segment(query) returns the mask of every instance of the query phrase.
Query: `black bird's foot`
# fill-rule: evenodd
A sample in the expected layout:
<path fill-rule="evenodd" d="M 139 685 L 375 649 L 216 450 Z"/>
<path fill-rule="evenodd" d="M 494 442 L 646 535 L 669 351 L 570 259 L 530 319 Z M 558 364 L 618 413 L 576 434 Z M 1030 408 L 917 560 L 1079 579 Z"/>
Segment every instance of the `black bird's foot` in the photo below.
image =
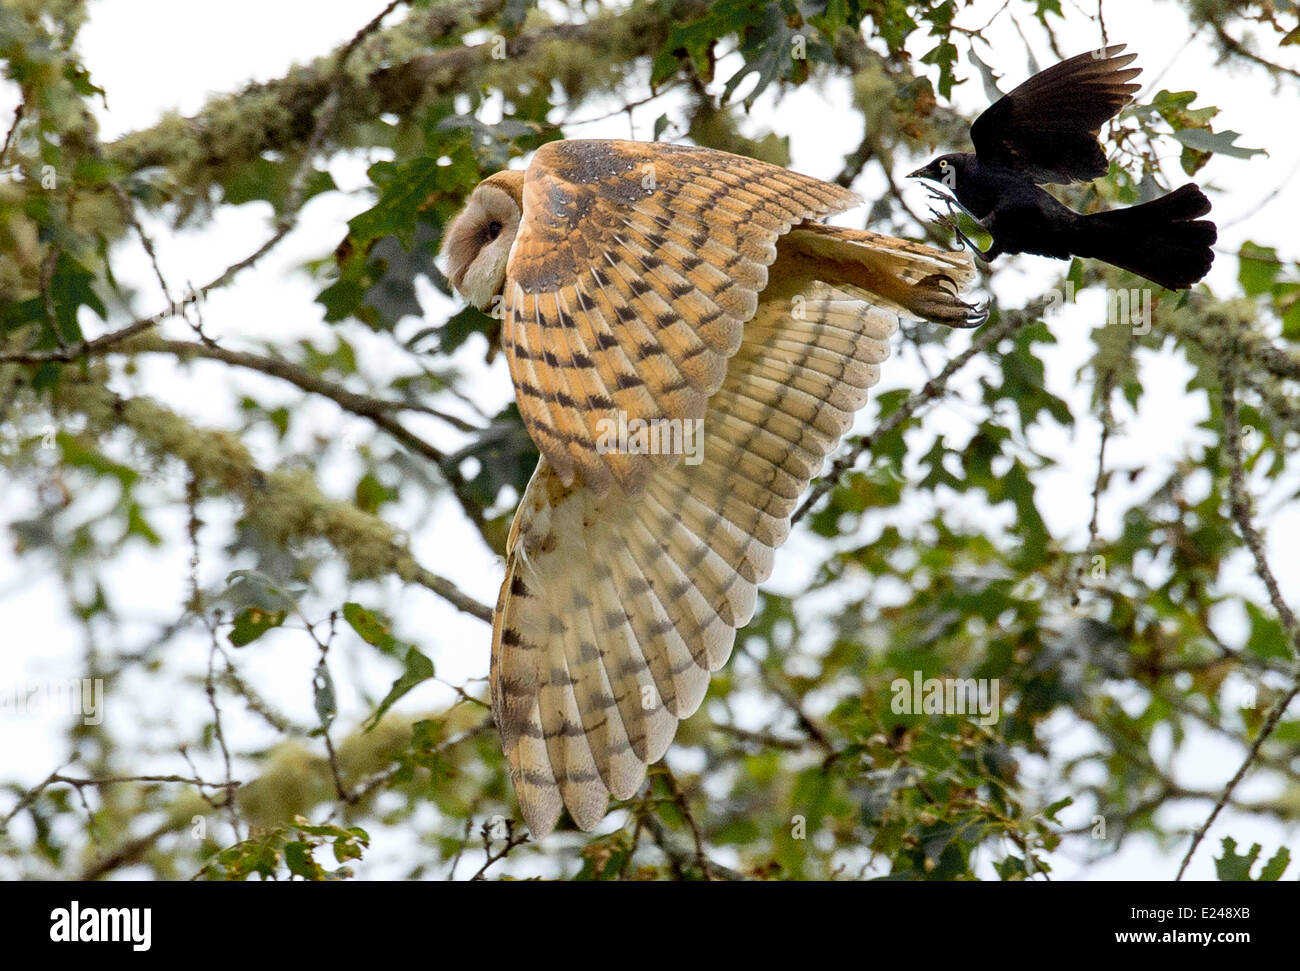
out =
<path fill-rule="evenodd" d="M 939 225 L 951 231 L 964 246 L 970 249 L 975 256 L 983 262 L 988 263 L 997 255 L 992 244 L 987 250 L 983 250 L 962 231 L 956 222 L 951 216 L 939 213 L 931 207 L 931 211 Z"/>
<path fill-rule="evenodd" d="M 952 196 L 939 192 L 932 187 L 928 187 L 931 200 L 943 203 L 946 208 L 948 216 L 955 218 L 959 213 L 965 215 L 974 222 L 979 223 L 980 219 L 958 200 Z"/>
<path fill-rule="evenodd" d="M 942 202 L 948 209 L 949 213 L 952 213 L 956 204 L 954 199 L 947 194 L 939 191 L 932 186 L 927 185 L 926 187 L 930 201 Z"/>

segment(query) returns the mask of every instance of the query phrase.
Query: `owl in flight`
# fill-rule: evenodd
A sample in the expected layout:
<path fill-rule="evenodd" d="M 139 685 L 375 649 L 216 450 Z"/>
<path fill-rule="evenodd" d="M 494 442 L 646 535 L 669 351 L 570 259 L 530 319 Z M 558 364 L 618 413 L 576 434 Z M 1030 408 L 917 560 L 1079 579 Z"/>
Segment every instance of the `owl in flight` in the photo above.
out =
<path fill-rule="evenodd" d="M 544 144 L 525 171 L 501 171 L 480 183 L 446 231 L 442 251 L 451 283 L 471 304 L 502 316 L 502 341 L 523 422 L 542 455 L 508 534 L 505 577 L 496 606 L 490 672 L 491 705 L 520 807 L 534 839 L 550 833 L 565 807 L 579 828 L 590 831 L 604 818 L 609 798 L 629 799 L 670 745 L 679 721 L 694 713 L 755 608 L 757 585 L 768 577 L 798 498 L 863 406 L 901 315 L 964 327 L 983 319 L 959 294 L 975 275 L 970 257 L 864 231 L 823 225 L 819 220 L 862 202 L 844 188 L 754 160 L 704 148 L 628 141 L 569 140 Z"/>

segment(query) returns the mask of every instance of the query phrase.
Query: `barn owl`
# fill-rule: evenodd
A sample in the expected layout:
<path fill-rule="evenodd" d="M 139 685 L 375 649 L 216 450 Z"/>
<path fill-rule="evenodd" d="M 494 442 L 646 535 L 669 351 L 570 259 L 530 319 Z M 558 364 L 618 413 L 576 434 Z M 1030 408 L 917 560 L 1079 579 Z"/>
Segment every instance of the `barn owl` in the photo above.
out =
<path fill-rule="evenodd" d="M 500 314 L 504 349 L 523 422 L 542 455 L 509 531 L 504 579 L 495 611 L 490 672 L 492 708 L 522 814 L 535 839 L 552 832 L 564 808 L 583 831 L 602 821 L 610 798 L 629 799 L 670 745 L 679 721 L 694 713 L 755 607 L 757 586 L 768 577 L 799 495 L 850 426 L 878 375 L 901 315 L 968 327 L 982 319 L 958 294 L 975 274 L 969 257 L 867 232 L 824 225 L 819 220 L 861 203 L 845 188 L 751 159 L 697 147 L 600 140 L 567 140 L 544 144 L 525 171 L 501 171 L 480 183 L 446 231 L 442 251 L 450 282 L 471 304 Z"/>

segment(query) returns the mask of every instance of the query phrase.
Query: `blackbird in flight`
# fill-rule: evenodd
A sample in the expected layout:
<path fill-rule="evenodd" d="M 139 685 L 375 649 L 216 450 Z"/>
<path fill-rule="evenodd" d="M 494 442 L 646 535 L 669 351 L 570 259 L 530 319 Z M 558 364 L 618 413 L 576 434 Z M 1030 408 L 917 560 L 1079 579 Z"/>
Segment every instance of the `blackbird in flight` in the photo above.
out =
<path fill-rule="evenodd" d="M 1212 221 L 1199 219 L 1210 211 L 1211 203 L 1196 184 L 1188 184 L 1160 198 L 1130 208 L 1087 214 L 1075 213 L 1040 186 L 1093 180 L 1107 173 L 1108 166 L 1098 135 L 1101 126 L 1131 100 L 1139 85 L 1130 83 L 1141 71 L 1127 66 L 1137 55 L 1121 55 L 1123 44 L 1067 59 L 1031 77 L 984 111 L 973 123 L 969 135 L 976 151 L 943 155 L 908 176 L 939 182 L 955 194 L 958 206 L 992 235 L 992 244 L 983 252 L 945 217 L 939 219 L 986 262 L 1003 253 L 1030 253 L 1061 259 L 1080 256 L 1098 259 L 1132 272 L 1171 290 L 1188 288 L 1209 272 L 1218 231 Z M 936 192 L 935 196 L 952 207 L 952 200 Z"/>

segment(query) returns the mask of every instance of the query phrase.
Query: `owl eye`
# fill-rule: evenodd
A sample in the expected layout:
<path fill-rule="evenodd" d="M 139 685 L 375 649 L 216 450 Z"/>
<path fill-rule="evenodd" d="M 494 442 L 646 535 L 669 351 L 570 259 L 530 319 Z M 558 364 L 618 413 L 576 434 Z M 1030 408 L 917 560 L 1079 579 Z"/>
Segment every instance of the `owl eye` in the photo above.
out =
<path fill-rule="evenodd" d="M 501 221 L 493 220 L 486 226 L 486 231 L 488 240 L 495 240 L 500 234 L 503 227 Z"/>

